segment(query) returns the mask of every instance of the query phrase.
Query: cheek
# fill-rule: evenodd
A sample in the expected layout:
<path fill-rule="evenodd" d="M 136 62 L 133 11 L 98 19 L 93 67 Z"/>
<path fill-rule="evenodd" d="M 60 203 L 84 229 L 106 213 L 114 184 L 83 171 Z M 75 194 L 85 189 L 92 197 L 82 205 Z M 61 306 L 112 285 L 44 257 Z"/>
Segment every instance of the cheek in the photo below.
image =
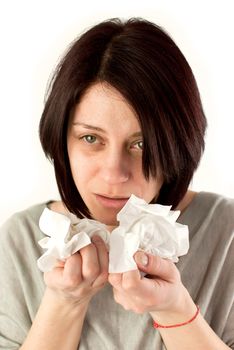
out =
<path fill-rule="evenodd" d="M 75 181 L 76 182 L 80 177 L 81 174 L 82 176 L 82 172 L 78 171 L 81 169 L 86 169 L 85 164 L 81 164 L 81 156 L 80 158 L 79 153 L 75 152 L 73 149 L 69 149 L 69 158 L 70 166 L 73 178 Z"/>
<path fill-rule="evenodd" d="M 83 156 L 76 152 L 74 156 L 71 152 L 70 155 L 70 165 L 73 178 L 77 186 L 84 185 L 82 184 L 87 184 L 88 181 L 93 178 L 95 171 L 94 167 L 92 163 L 94 163 L 88 158 Z"/>

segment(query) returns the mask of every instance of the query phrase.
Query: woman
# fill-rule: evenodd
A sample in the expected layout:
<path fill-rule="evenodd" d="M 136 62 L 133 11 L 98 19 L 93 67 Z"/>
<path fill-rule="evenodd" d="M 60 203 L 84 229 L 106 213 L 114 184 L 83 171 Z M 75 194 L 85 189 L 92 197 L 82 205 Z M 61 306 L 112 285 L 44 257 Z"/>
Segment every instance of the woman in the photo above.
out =
<path fill-rule="evenodd" d="M 74 42 L 57 68 L 50 86 L 40 125 L 40 138 L 45 154 L 52 160 L 62 201 L 41 204 L 13 216 L 1 230 L 1 294 L 0 349 L 94 349 L 213 349 L 234 349 L 233 275 L 230 268 L 233 264 L 234 201 L 214 194 L 190 192 L 188 187 L 199 162 L 203 150 L 206 122 L 194 76 L 183 55 L 172 40 L 160 27 L 141 19 L 131 19 L 125 22 L 116 19 L 97 24 Z M 108 273 L 108 252 L 104 241 L 98 236 L 94 236 L 91 243 L 43 275 L 35 265 L 42 252 L 37 242 L 44 236 L 37 225 L 44 208 L 67 215 L 74 214 L 79 218 L 91 218 L 106 224 L 110 232 L 118 225 L 116 215 L 128 200 L 132 193 L 150 203 L 157 203 L 179 209 L 181 213 L 178 221 L 189 226 L 190 236 L 190 250 L 176 265 L 172 261 L 138 251 L 134 256 L 138 269 L 122 273 Z"/>

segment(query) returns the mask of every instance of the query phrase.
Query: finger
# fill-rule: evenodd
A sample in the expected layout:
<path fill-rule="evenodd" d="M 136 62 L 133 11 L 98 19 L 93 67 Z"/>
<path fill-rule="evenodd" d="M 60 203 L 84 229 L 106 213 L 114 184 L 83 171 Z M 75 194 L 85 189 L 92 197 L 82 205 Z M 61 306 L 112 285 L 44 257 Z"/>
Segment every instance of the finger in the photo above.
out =
<path fill-rule="evenodd" d="M 135 271 L 130 271 L 123 273 L 122 278 L 122 286 L 123 290 L 128 296 L 132 301 L 139 302 L 143 303 L 148 299 L 152 300 L 156 295 L 157 290 L 156 287 L 155 281 L 141 276 L 139 270 L 133 270 Z"/>
<path fill-rule="evenodd" d="M 61 288 L 63 285 L 63 272 L 64 268 L 62 267 L 56 267 L 52 270 L 44 273 L 44 280 L 46 285 L 51 288 Z"/>
<path fill-rule="evenodd" d="M 122 290 L 122 273 L 110 273 L 108 277 L 108 280 L 111 285 L 116 289 L 118 290 Z"/>
<path fill-rule="evenodd" d="M 67 258 L 67 259 L 64 265 L 63 272 L 63 284 L 68 288 L 75 288 L 79 284 L 82 282 L 82 262 L 80 254 L 78 252 Z"/>
<path fill-rule="evenodd" d="M 179 273 L 173 262 L 171 260 L 160 258 L 159 256 L 155 256 L 150 254 L 146 254 L 145 252 L 139 252 L 135 253 L 134 258 L 136 262 L 139 269 L 147 274 L 154 276 L 156 276 L 166 281 L 170 282 L 174 282 L 174 281 L 179 279 Z"/>
<path fill-rule="evenodd" d="M 80 254 L 82 259 L 82 275 L 84 280 L 87 280 L 87 282 L 91 283 L 96 279 L 100 272 L 99 262 L 98 257 L 97 250 L 94 244 L 91 243 L 80 250 Z"/>
<path fill-rule="evenodd" d="M 108 266 L 109 264 L 108 253 L 105 242 L 104 242 L 100 236 L 95 235 L 95 236 L 92 237 L 92 243 L 95 245 L 97 253 L 99 263 L 100 271 L 99 275 L 93 284 L 93 287 L 97 287 L 102 285 L 107 281 L 108 275 Z"/>
<path fill-rule="evenodd" d="M 57 258 L 56 266 L 54 267 L 64 267 L 65 263 L 65 260 L 58 260 Z"/>
<path fill-rule="evenodd" d="M 127 291 L 132 292 L 137 291 L 135 290 L 139 287 L 139 283 L 141 279 L 141 276 L 139 270 L 132 270 L 130 271 L 124 272 L 122 275 L 122 288 Z"/>
<path fill-rule="evenodd" d="M 67 259 L 63 264 L 58 261 L 58 263 L 54 269 L 48 272 L 44 273 L 44 278 L 46 285 L 52 288 L 58 288 L 62 290 L 73 287 L 75 285 L 76 285 L 82 281 L 81 270 L 81 259 L 78 254 L 78 252 Z"/>

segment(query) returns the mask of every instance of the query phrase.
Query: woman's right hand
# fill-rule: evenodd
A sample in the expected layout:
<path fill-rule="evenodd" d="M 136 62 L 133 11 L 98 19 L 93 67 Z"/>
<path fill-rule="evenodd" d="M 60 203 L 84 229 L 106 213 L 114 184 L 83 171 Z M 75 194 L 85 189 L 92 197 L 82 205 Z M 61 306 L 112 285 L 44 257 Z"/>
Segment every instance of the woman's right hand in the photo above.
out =
<path fill-rule="evenodd" d="M 88 304 L 94 294 L 96 294 L 106 283 L 108 279 L 108 266 L 109 262 L 108 253 L 105 243 L 100 237 L 96 235 L 92 237 L 92 243 L 82 249 L 70 257 L 64 262 L 59 263 L 53 270 L 44 274 L 44 279 L 48 289 L 57 297 L 64 299 L 69 302 L 77 304 Z"/>
<path fill-rule="evenodd" d="M 84 321 L 89 302 L 94 294 L 95 294 L 106 284 L 108 277 L 108 252 L 104 241 L 98 236 L 94 236 L 90 244 L 71 256 L 64 262 L 58 262 L 58 264 L 52 271 L 44 273 L 44 279 L 47 286 L 39 308 L 35 317 L 31 328 L 23 344 L 20 349 L 24 350 L 55 349 L 77 349 L 80 339 Z"/>

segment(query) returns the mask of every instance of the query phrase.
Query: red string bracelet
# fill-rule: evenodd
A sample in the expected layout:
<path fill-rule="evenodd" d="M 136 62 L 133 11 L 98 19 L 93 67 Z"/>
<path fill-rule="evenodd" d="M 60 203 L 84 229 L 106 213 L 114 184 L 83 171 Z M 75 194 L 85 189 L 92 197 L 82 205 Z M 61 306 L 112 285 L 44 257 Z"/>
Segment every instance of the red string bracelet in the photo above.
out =
<path fill-rule="evenodd" d="M 162 328 L 174 328 L 183 326 L 188 324 L 195 320 L 198 315 L 200 311 L 200 309 L 198 305 L 197 304 L 197 309 L 195 314 L 192 318 L 185 322 L 172 325 L 162 325 L 158 323 L 155 321 L 153 322 L 153 326 L 155 329 Z"/>

